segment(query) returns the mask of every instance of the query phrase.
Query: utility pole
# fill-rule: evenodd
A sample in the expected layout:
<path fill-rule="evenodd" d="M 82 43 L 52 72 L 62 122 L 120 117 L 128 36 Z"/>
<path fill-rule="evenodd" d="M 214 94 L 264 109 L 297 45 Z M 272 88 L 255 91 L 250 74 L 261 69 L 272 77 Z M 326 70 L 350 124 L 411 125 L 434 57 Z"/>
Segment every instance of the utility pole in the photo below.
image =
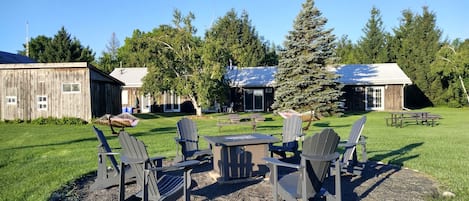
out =
<path fill-rule="evenodd" d="M 26 21 L 26 56 L 29 57 L 29 23 L 30 22 Z"/>

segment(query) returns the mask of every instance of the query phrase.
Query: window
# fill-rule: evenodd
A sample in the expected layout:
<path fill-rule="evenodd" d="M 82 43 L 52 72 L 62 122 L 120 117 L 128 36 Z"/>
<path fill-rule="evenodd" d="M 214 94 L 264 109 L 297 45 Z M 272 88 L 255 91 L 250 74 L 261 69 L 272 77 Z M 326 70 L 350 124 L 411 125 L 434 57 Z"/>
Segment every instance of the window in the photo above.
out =
<path fill-rule="evenodd" d="M 79 93 L 80 91 L 80 84 L 78 83 L 63 83 L 62 86 L 62 91 L 65 93 Z"/>
<path fill-rule="evenodd" d="M 47 110 L 47 96 L 37 96 L 37 105 L 38 110 Z"/>
<path fill-rule="evenodd" d="M 170 91 L 165 91 L 164 94 L 164 112 L 180 112 L 180 97 L 176 94 Z"/>
<path fill-rule="evenodd" d="M 15 96 L 6 96 L 7 105 L 16 105 L 17 103 L 17 97 Z"/>
<path fill-rule="evenodd" d="M 384 87 L 366 87 L 365 93 L 366 101 L 365 100 L 367 110 L 383 110 L 384 108 Z"/>

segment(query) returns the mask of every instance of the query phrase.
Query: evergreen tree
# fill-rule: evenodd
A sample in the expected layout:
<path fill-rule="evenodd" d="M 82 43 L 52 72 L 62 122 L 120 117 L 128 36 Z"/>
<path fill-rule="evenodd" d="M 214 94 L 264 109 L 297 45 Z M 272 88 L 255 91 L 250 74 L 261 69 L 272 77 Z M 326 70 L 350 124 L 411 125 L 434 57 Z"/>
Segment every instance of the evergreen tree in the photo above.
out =
<path fill-rule="evenodd" d="M 337 43 L 336 50 L 337 55 L 339 59 L 339 63 L 344 64 L 355 64 L 359 63 L 359 61 L 356 44 L 355 46 L 348 37 L 349 36 L 345 35 L 341 37 Z"/>
<path fill-rule="evenodd" d="M 214 24 L 205 34 L 205 43 L 209 43 L 208 45 L 215 49 L 211 50 L 215 52 L 222 57 L 218 58 L 219 62 L 228 66 L 231 59 L 233 65 L 244 67 L 256 66 L 260 65 L 264 62 L 267 47 L 263 43 L 252 24 L 246 11 L 242 13 L 241 17 L 238 17 L 236 12 L 232 9 L 223 17 L 218 19 Z"/>
<path fill-rule="evenodd" d="M 389 61 L 388 56 L 386 40 L 386 34 L 383 27 L 383 24 L 380 13 L 380 10 L 374 7 L 373 7 L 371 11 L 371 16 L 367 23 L 363 29 L 363 31 L 365 34 L 358 43 L 358 46 L 360 58 L 359 63 L 367 64 L 378 63 L 384 63 Z"/>
<path fill-rule="evenodd" d="M 414 85 L 408 92 L 414 94 L 418 94 L 420 90 L 425 95 L 419 98 L 414 95 L 412 99 L 415 102 L 408 102 L 413 106 L 424 106 L 435 101 L 431 91 L 432 77 L 430 69 L 430 65 L 435 59 L 437 53 L 441 46 L 439 41 L 441 36 L 441 31 L 436 26 L 436 15 L 433 13 L 428 11 L 428 7 L 423 7 L 423 11 L 422 15 L 414 15 L 411 11 L 407 10 L 403 12 L 403 18 L 400 27 L 394 30 L 395 34 L 395 40 L 399 42 L 399 45 L 394 45 L 397 53 L 397 63 L 410 78 L 413 81 Z"/>
<path fill-rule="evenodd" d="M 337 101 L 341 94 L 340 90 L 341 86 L 337 81 L 337 75 L 327 70 L 326 65 L 331 58 L 334 58 L 335 37 L 332 33 L 332 29 L 324 29 L 327 19 L 321 16 L 321 12 L 314 6 L 313 0 L 307 0 L 302 6 L 302 9 L 294 21 L 293 31 L 290 31 L 284 44 L 285 50 L 280 53 L 280 57 L 278 69 L 275 79 L 275 101 L 272 107 L 276 110 L 293 109 L 301 112 L 306 111 L 314 111 L 322 113 L 326 112 L 331 113 L 337 110 Z"/>
<path fill-rule="evenodd" d="M 94 54 L 90 48 L 82 46 L 79 40 L 75 38 L 72 39 L 63 26 L 54 37 L 50 38 L 42 35 L 32 39 L 30 42 L 30 57 L 35 60 L 39 62 L 94 62 Z"/>

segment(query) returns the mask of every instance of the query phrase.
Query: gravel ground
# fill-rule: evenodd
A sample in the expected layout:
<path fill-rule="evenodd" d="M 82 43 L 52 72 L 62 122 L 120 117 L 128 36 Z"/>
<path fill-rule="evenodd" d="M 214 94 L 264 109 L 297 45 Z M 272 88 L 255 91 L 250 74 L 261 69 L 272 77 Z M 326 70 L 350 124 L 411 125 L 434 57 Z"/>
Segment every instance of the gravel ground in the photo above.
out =
<path fill-rule="evenodd" d="M 343 200 L 349 201 L 358 200 L 372 201 L 377 200 L 389 200 L 410 201 L 427 200 L 438 195 L 438 184 L 435 180 L 424 174 L 413 170 L 373 162 L 369 162 L 365 172 L 360 176 L 342 176 L 342 192 Z M 251 201 L 272 200 L 271 189 L 270 183 L 266 180 L 261 179 L 245 182 L 226 184 L 218 184 L 209 174 L 212 164 L 206 163 L 192 173 L 192 179 L 191 200 L 198 201 L 216 200 L 219 201 Z M 96 200 L 105 201 L 118 200 L 118 187 L 113 187 L 108 189 L 91 191 L 89 188 L 95 178 L 95 174 L 89 174 L 53 194 L 50 200 L 83 200 L 87 201 Z M 134 183 L 126 184 L 126 196 L 132 200 L 139 200 L 129 196 L 139 190 L 138 186 Z M 324 186 L 328 189 L 333 189 L 333 177 L 326 180 Z"/>

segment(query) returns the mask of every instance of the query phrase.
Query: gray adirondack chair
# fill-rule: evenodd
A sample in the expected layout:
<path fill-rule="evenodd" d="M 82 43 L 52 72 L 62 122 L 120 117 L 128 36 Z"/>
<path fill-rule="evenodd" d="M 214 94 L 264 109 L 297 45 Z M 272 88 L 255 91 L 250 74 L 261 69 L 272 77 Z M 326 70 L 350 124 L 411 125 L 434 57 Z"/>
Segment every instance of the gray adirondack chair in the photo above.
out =
<path fill-rule="evenodd" d="M 177 148 L 177 158 L 181 158 L 182 161 L 189 160 L 193 159 L 201 161 L 207 160 L 211 160 L 213 156 L 211 149 L 202 149 L 204 150 L 199 149 L 199 136 L 197 131 L 197 127 L 194 121 L 190 119 L 186 118 L 181 118 L 177 123 L 177 131 L 178 135 L 175 139 L 178 145 Z M 179 145 L 181 149 L 181 154 L 179 151 Z"/>
<path fill-rule="evenodd" d="M 361 118 L 355 121 L 349 134 L 348 140 L 339 143 L 339 147 L 343 147 L 344 151 L 340 160 L 342 169 L 341 172 L 350 174 L 355 175 L 361 175 L 367 161 L 366 144 L 365 136 L 361 135 L 362 132 L 367 119 L 366 116 L 362 116 Z M 357 145 L 361 145 L 362 162 L 358 161 L 357 152 Z"/>
<path fill-rule="evenodd" d="M 136 172 L 137 184 L 141 186 L 141 191 L 135 194 L 136 196 L 141 198 L 146 201 L 149 200 L 176 200 L 182 196 L 184 196 L 185 200 L 189 200 L 190 196 L 188 189 L 190 186 L 190 175 L 193 166 L 194 166 L 200 163 L 197 161 L 184 161 L 186 162 L 176 164 L 172 167 L 160 167 L 154 168 L 148 165 L 149 157 L 145 146 L 143 142 L 130 135 L 124 131 L 121 131 L 118 137 L 123 149 L 121 157 L 121 168 L 127 164 Z M 121 171 L 120 177 L 119 196 L 119 200 L 125 200 L 125 172 Z M 158 176 L 159 171 L 170 170 L 174 170 L 174 168 L 185 170 L 183 176 L 179 176 L 171 174 L 165 174 Z"/>
<path fill-rule="evenodd" d="M 92 190 L 96 190 L 108 188 L 119 184 L 119 175 L 121 170 L 115 156 L 120 154 L 112 151 L 103 132 L 99 129 L 94 126 L 93 125 L 93 129 L 96 135 L 99 142 L 98 149 L 98 163 L 97 176 L 94 183 L 90 186 Z M 129 166 L 125 166 L 124 171 L 126 171 L 126 180 L 130 182 L 135 178 L 135 172 L 131 171 Z M 165 157 L 152 157 L 151 161 L 155 167 L 159 167 L 162 165 L 162 161 Z"/>
<path fill-rule="evenodd" d="M 303 134 L 302 127 L 302 120 L 300 116 L 294 115 L 293 116 L 286 118 L 283 122 L 282 141 L 282 145 L 280 146 L 269 144 L 269 150 L 271 153 L 271 157 L 273 157 L 273 154 L 276 154 L 282 157 L 282 158 L 286 158 L 286 152 L 290 152 L 294 153 L 294 157 L 297 157 L 299 153 L 298 149 L 299 145 L 298 139 L 302 139 L 300 138 L 304 136 Z"/>
<path fill-rule="evenodd" d="M 341 187 L 340 176 L 335 176 L 335 196 L 321 187 L 330 170 L 330 166 L 333 161 L 338 166 L 340 165 L 338 161 L 339 153 L 335 152 L 340 139 L 338 135 L 331 128 L 327 128 L 319 133 L 305 138 L 301 155 L 301 161 L 299 165 L 283 162 L 275 158 L 264 158 L 271 172 L 270 179 L 272 186 L 272 191 L 274 200 L 277 200 L 279 195 L 282 200 L 308 200 L 314 198 L 324 197 L 328 200 L 341 200 Z M 279 178 L 279 167 L 287 167 L 297 169 L 297 171 L 290 173 Z M 334 175 L 339 175 L 339 169 L 337 169 L 337 174 Z"/>

